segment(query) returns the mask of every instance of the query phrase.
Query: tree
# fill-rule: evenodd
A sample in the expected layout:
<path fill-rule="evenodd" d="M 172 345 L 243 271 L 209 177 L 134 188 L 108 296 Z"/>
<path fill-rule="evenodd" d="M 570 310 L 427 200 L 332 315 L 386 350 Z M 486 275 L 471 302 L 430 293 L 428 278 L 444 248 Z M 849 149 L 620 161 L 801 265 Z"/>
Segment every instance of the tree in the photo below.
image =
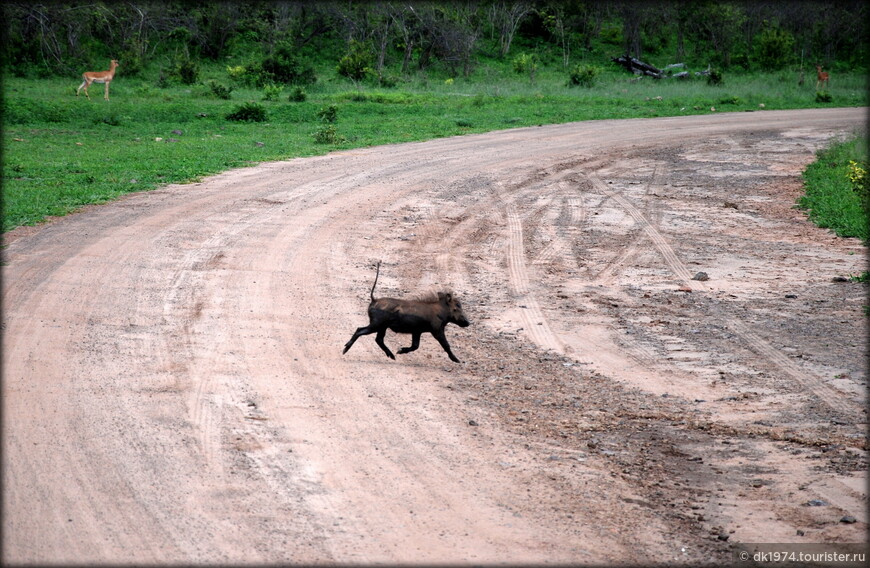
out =
<path fill-rule="evenodd" d="M 461 68 L 462 75 L 467 76 L 471 73 L 476 44 L 481 33 L 480 16 L 478 6 L 459 1 L 448 3 L 422 4 L 415 10 L 420 22 L 422 51 L 419 62 L 421 70 L 428 65 L 431 57 L 435 56 L 449 67 L 455 75 Z"/>
<path fill-rule="evenodd" d="M 530 3 L 519 1 L 509 2 L 499 1 L 493 3 L 489 9 L 489 14 L 490 22 L 499 35 L 499 55 L 504 58 L 509 51 L 515 34 L 519 25 L 524 18 L 534 10 Z"/>

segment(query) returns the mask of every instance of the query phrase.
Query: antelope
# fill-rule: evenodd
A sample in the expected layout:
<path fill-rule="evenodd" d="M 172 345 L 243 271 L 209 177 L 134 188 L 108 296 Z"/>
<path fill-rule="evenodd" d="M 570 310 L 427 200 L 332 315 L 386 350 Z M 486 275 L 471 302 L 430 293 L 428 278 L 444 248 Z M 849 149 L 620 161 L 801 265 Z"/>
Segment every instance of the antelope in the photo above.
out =
<path fill-rule="evenodd" d="M 107 102 L 109 99 L 109 84 L 113 79 L 116 69 L 119 65 L 118 61 L 113 59 L 110 64 L 110 69 L 107 71 L 91 72 L 91 71 L 82 73 L 83 82 L 78 88 L 75 95 L 79 97 L 79 93 L 83 87 L 84 91 L 89 100 L 88 88 L 93 83 L 101 83 L 105 84 L 105 91 L 104 98 Z"/>
<path fill-rule="evenodd" d="M 822 67 L 820 65 L 816 65 L 817 73 L 817 84 L 816 89 L 819 90 L 820 85 L 827 87 L 829 79 L 829 73 L 822 71 Z"/>

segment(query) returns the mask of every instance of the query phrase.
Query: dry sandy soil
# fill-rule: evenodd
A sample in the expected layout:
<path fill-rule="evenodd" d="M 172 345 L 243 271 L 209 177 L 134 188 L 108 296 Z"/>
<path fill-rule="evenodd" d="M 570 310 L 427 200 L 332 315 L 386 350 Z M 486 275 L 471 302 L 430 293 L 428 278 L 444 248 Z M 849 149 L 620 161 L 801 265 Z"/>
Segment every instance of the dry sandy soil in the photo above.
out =
<path fill-rule="evenodd" d="M 866 285 L 839 279 L 866 270 L 864 247 L 811 225 L 793 206 L 801 188 L 800 171 L 829 140 L 863 126 L 866 109 L 828 109 L 566 124 L 343 152 L 258 166 L 133 196 L 40 226 L 7 233 L 3 274 L 3 561 L 104 563 L 731 563 L 731 548 L 740 543 L 866 543 Z M 429 335 L 418 351 L 389 360 L 368 335 L 342 356 L 342 347 L 365 317 L 376 261 L 383 261 L 376 295 L 400 297 L 450 287 L 462 300 L 472 326 L 446 330 L 460 364 L 453 363 Z M 389 333 L 386 342 L 395 351 L 410 338 Z"/>

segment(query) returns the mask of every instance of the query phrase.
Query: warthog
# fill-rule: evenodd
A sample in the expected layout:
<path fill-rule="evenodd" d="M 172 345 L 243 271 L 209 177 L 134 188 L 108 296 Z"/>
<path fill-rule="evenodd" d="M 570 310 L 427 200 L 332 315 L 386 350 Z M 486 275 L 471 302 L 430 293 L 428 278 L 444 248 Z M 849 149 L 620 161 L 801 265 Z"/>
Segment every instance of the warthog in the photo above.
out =
<path fill-rule="evenodd" d="M 460 302 L 449 292 L 442 291 L 425 298 L 414 300 L 405 300 L 390 298 L 374 298 L 374 292 L 379 274 L 380 262 L 378 262 L 375 280 L 370 293 L 371 302 L 368 308 L 369 325 L 358 328 L 343 348 L 345 354 L 360 336 L 376 333 L 376 342 L 389 358 L 395 359 L 394 355 L 384 343 L 385 332 L 389 329 L 396 333 L 412 334 L 412 345 L 399 349 L 398 354 L 405 354 L 418 349 L 421 335 L 428 332 L 439 342 L 451 360 L 458 363 L 459 359 L 452 352 L 444 332 L 447 323 L 453 323 L 465 328 L 471 324 L 464 315 Z"/>

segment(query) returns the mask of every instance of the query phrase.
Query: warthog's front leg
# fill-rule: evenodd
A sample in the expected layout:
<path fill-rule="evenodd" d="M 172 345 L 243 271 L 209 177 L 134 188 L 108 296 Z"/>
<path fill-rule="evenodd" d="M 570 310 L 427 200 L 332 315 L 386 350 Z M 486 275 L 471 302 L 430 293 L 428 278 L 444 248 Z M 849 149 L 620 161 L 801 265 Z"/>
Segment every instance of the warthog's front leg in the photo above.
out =
<path fill-rule="evenodd" d="M 421 335 L 421 333 L 412 333 L 412 342 L 411 346 L 402 348 L 398 352 L 399 354 L 403 354 L 411 352 L 417 350 L 419 346 Z"/>
<path fill-rule="evenodd" d="M 433 337 L 437 340 L 452 361 L 459 363 L 461 362 L 453 353 L 447 340 L 443 330 L 441 330 L 432 333 Z"/>

